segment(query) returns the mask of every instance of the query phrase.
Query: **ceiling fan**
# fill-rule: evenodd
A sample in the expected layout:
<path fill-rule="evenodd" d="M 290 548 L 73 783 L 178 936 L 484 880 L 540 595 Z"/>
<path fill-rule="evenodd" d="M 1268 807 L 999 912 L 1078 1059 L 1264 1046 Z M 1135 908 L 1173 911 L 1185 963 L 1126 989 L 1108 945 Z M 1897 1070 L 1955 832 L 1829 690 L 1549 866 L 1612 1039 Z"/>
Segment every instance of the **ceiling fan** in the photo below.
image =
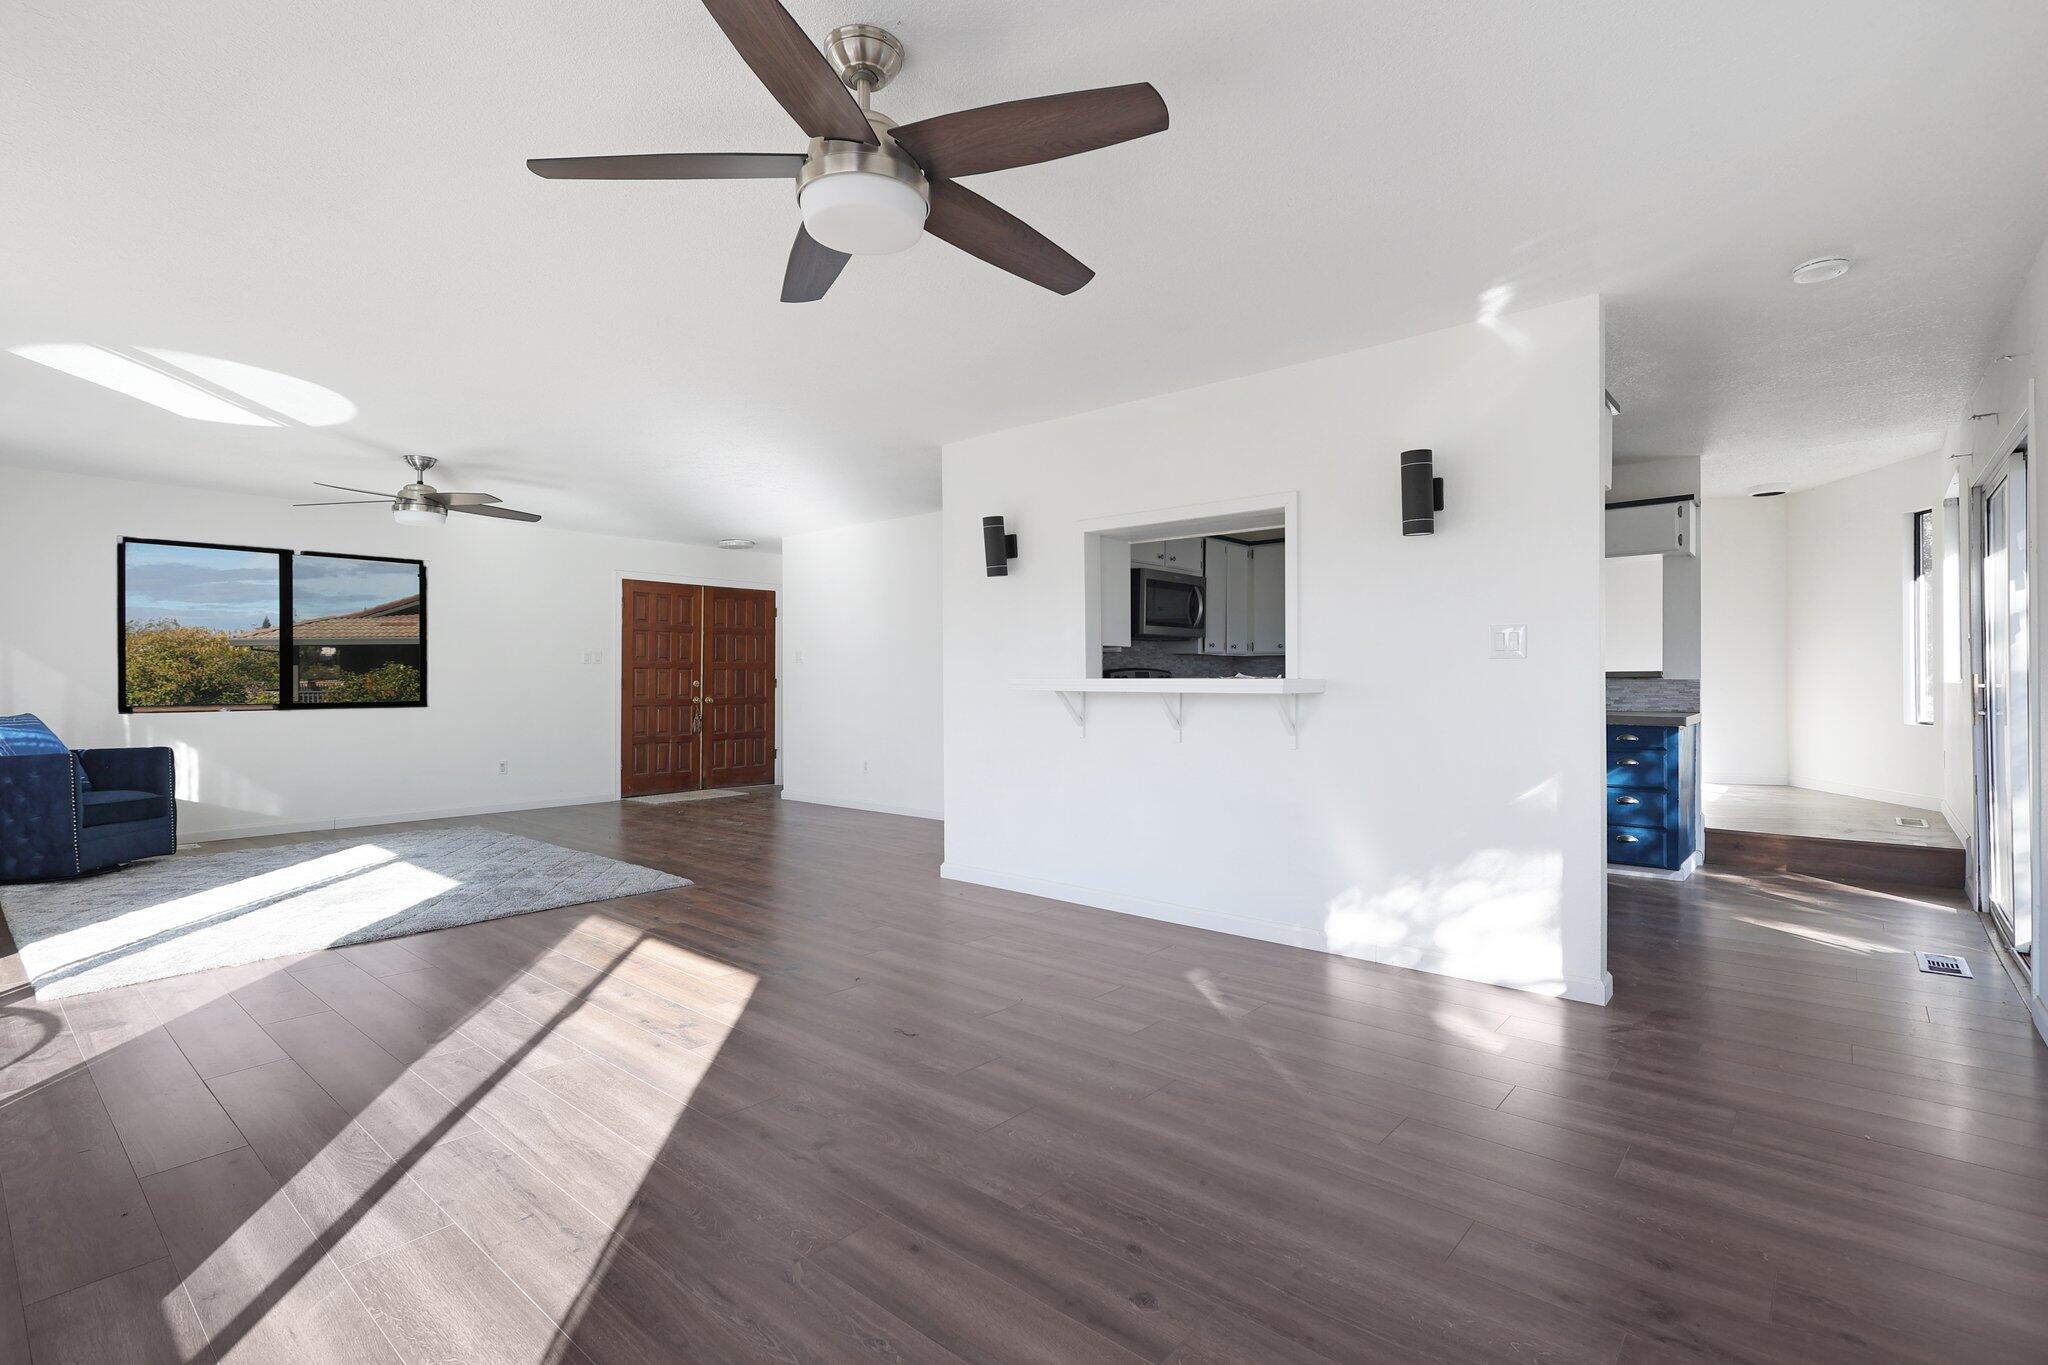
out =
<path fill-rule="evenodd" d="M 1006 102 L 899 125 L 869 107 L 871 94 L 886 87 L 903 66 L 904 45 L 890 32 L 870 24 L 843 25 L 828 34 L 823 56 L 776 0 L 703 0 L 711 15 L 759 79 L 811 139 L 807 153 L 687 153 L 530 159 L 528 169 L 547 178 L 622 180 L 770 179 L 793 176 L 802 220 L 787 265 L 781 301 L 806 302 L 822 299 L 852 255 L 906 250 L 926 232 L 1021 278 L 1063 295 L 1079 289 L 1093 277 L 1092 270 L 1024 222 L 958 183 L 958 177 L 1053 160 L 1159 132 L 1168 126 L 1168 110 L 1155 88 L 1142 83 Z"/>
<path fill-rule="evenodd" d="M 423 482 L 427 472 L 439 462 L 434 456 L 408 455 L 402 457 L 415 474 L 415 480 L 390 495 L 316 481 L 316 487 L 367 494 L 367 498 L 293 505 L 299 507 L 384 504 L 391 507 L 395 521 L 402 525 L 431 526 L 442 524 L 450 512 L 527 522 L 539 522 L 540 515 L 500 506 L 501 499 L 485 493 L 440 491 Z"/>

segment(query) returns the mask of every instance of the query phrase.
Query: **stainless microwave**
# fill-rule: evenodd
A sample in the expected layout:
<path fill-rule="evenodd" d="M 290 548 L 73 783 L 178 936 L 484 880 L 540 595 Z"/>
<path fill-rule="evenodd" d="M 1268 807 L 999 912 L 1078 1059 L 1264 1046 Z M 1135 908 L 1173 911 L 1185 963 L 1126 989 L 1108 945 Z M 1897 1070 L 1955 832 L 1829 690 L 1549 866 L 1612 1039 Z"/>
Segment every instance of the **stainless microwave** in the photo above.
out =
<path fill-rule="evenodd" d="M 1202 638 L 1205 626 L 1205 591 L 1203 578 L 1147 568 L 1132 568 L 1132 637 L 1137 640 L 1176 640 Z"/>

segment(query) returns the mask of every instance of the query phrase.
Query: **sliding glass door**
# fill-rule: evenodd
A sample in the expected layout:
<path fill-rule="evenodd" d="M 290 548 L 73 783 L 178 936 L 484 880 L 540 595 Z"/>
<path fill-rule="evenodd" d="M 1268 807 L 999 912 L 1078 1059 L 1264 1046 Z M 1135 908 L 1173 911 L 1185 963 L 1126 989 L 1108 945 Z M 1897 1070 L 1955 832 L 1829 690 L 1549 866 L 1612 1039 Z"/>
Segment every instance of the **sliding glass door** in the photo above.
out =
<path fill-rule="evenodd" d="M 1984 799 L 1982 886 L 1987 905 L 2013 947 L 2022 954 L 2031 950 L 2034 890 L 2031 877 L 2034 803 L 2029 736 L 2030 658 L 2027 545 L 2026 447 L 2020 446 L 1983 485 L 1981 511 L 1982 671 L 1980 681 Z"/>

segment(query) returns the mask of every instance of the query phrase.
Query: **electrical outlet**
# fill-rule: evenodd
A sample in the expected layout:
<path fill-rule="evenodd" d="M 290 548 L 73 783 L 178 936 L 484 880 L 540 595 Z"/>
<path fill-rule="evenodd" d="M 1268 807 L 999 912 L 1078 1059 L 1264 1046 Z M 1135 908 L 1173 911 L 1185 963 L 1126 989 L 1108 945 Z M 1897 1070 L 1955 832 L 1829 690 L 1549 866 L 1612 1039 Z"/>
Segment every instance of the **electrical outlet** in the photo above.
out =
<path fill-rule="evenodd" d="M 509 775 L 509 760 L 500 760 L 497 767 L 497 771 L 499 775 Z"/>
<path fill-rule="evenodd" d="M 1504 659 L 1518 660 L 1527 658 L 1527 627 L 1523 625 L 1496 625 L 1491 630 L 1491 658 Z"/>
<path fill-rule="evenodd" d="M 863 759 L 861 766 L 861 771 L 864 775 L 868 773 L 870 768 L 869 760 Z"/>

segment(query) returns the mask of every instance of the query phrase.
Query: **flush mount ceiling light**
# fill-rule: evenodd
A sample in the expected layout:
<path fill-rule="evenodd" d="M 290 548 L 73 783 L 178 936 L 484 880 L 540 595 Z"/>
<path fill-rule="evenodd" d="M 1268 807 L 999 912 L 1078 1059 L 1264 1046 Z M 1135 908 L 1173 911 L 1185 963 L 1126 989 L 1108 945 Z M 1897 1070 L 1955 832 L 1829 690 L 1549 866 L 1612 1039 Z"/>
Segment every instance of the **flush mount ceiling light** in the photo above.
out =
<path fill-rule="evenodd" d="M 393 518 L 397 524 L 409 526 L 439 526 L 446 521 L 447 508 L 440 504 L 425 500 L 401 497 L 393 503 Z"/>
<path fill-rule="evenodd" d="M 1791 271 L 1791 280 L 1797 285 L 1808 285 L 1832 281 L 1845 275 L 1850 271 L 1851 263 L 1846 257 L 1824 257 L 1805 261 Z"/>
<path fill-rule="evenodd" d="M 1754 485 L 1746 491 L 1748 496 L 1755 498 L 1767 498 L 1785 496 L 1789 490 L 1785 484 L 1773 484 Z"/>
<path fill-rule="evenodd" d="M 741 537 L 720 538 L 716 543 L 719 548 L 738 550 L 754 548 L 757 544 L 757 540 Z"/>
<path fill-rule="evenodd" d="M 903 67 L 904 45 L 894 34 L 872 24 L 844 24 L 827 34 L 822 54 L 777 0 L 703 0 L 704 6 L 744 61 L 810 139 L 805 153 L 694 153 L 538 158 L 526 162 L 535 175 L 559 179 L 610 180 L 784 179 L 795 180 L 801 224 L 787 261 L 781 299 L 792 304 L 822 299 L 852 256 L 903 251 L 927 233 L 1014 275 L 1064 296 L 1088 284 L 1094 272 L 1042 234 L 960 183 L 962 177 L 1050 161 L 1161 132 L 1168 127 L 1168 109 L 1152 85 L 1139 83 L 1001 103 L 899 125 L 871 108 L 871 96 L 889 86 Z"/>
<path fill-rule="evenodd" d="M 289 375 L 221 358 L 153 348 L 120 349 L 86 343 L 49 343 L 13 347 L 13 354 L 189 419 L 250 426 L 330 426 L 354 417 L 356 406 L 337 392 Z"/>

